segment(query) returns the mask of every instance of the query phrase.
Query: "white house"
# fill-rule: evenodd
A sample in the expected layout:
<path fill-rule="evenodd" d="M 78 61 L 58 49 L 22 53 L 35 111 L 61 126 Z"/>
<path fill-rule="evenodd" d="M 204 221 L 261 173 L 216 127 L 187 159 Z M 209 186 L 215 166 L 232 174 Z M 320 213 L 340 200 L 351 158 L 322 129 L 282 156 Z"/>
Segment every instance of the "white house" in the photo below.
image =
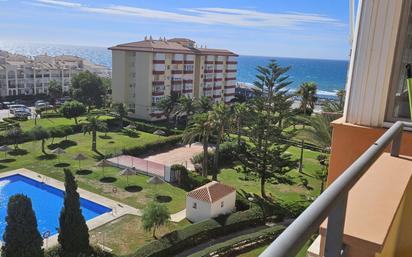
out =
<path fill-rule="evenodd" d="M 236 194 L 236 190 L 231 187 L 215 181 L 213 181 L 192 191 L 187 194 L 186 205 L 186 215 L 187 219 L 193 222 L 198 222 L 210 218 L 216 217 L 223 214 L 227 214 L 231 212 L 235 209 Z"/>

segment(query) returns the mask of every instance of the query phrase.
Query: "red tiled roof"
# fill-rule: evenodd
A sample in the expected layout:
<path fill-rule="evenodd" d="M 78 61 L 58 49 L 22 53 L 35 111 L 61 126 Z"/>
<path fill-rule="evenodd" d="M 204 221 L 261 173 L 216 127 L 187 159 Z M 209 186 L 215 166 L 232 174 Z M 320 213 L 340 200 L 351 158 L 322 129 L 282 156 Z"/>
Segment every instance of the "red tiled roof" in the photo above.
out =
<path fill-rule="evenodd" d="M 213 181 L 192 191 L 188 193 L 188 196 L 198 200 L 205 201 L 211 203 L 215 202 L 227 195 L 235 191 L 235 189 L 231 187 L 215 181 Z"/>

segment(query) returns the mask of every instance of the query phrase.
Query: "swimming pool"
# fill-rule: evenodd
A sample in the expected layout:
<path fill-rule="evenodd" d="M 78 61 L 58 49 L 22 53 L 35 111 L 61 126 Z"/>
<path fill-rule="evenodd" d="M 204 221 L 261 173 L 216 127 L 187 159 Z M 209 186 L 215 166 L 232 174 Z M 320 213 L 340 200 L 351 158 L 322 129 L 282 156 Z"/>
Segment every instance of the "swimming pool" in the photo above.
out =
<path fill-rule="evenodd" d="M 7 206 L 9 198 L 13 195 L 20 193 L 26 195 L 31 199 L 33 208 L 37 217 L 38 227 L 39 230 L 42 235 L 49 230 L 51 235 L 57 234 L 57 229 L 59 226 L 59 218 L 64 199 L 64 192 L 61 190 L 43 183 L 37 181 L 19 174 L 18 174 L 0 178 L 0 241 L 2 238 L 6 224 L 5 219 L 7 215 Z M 81 198 L 80 201 L 82 213 L 86 221 L 111 211 L 111 209 L 104 206 L 83 198 Z"/>

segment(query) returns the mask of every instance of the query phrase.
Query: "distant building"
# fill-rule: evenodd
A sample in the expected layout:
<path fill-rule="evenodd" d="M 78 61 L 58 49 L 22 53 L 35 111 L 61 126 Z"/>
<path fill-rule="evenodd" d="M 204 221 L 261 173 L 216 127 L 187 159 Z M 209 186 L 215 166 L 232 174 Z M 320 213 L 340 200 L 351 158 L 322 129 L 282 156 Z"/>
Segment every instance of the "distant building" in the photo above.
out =
<path fill-rule="evenodd" d="M 147 37 L 144 41 L 122 44 L 109 48 L 112 52 L 113 82 L 113 101 L 125 103 L 132 112 L 134 117 L 149 120 L 161 119 L 165 115 L 155 106 L 158 101 L 174 92 L 179 95 L 183 95 L 191 98 L 203 96 L 208 96 L 216 102 L 224 102 L 229 103 L 235 95 L 237 64 L 237 55 L 231 51 L 201 47 L 196 47 L 195 42 L 189 39 L 179 38 L 154 40 Z"/>
<path fill-rule="evenodd" d="M 192 191 L 187 194 L 186 205 L 186 215 L 187 219 L 193 222 L 198 222 L 209 218 L 213 218 L 221 215 L 231 213 L 235 209 L 236 195 L 236 190 L 231 187 L 215 181 L 213 181 Z"/>
<path fill-rule="evenodd" d="M 109 68 L 99 65 L 94 64 L 86 60 L 76 56 L 63 55 L 54 57 L 46 55 L 42 55 L 31 57 L 15 54 L 4 51 L 0 51 L 0 96 L 21 95 L 48 94 L 48 85 L 50 81 L 56 81 L 62 85 L 63 91 L 67 92 L 71 85 L 71 78 L 79 72 L 87 70 L 103 77 L 110 77 L 111 73 Z"/>

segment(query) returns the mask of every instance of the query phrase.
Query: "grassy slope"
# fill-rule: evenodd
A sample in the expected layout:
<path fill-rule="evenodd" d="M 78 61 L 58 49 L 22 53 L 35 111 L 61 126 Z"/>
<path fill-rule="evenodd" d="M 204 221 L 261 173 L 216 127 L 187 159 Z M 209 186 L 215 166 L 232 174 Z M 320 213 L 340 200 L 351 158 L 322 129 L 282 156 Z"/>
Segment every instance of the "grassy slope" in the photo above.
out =
<path fill-rule="evenodd" d="M 92 244 L 96 244 L 99 243 L 113 249 L 115 254 L 122 255 L 130 254 L 134 252 L 143 245 L 154 240 L 150 231 L 147 232 L 143 230 L 141 219 L 138 217 L 130 215 L 126 215 L 110 223 L 91 231 L 90 235 Z M 159 237 L 172 230 L 180 228 L 189 224 L 186 220 L 179 223 L 169 223 L 165 226 L 160 227 L 156 232 L 156 236 Z"/>

